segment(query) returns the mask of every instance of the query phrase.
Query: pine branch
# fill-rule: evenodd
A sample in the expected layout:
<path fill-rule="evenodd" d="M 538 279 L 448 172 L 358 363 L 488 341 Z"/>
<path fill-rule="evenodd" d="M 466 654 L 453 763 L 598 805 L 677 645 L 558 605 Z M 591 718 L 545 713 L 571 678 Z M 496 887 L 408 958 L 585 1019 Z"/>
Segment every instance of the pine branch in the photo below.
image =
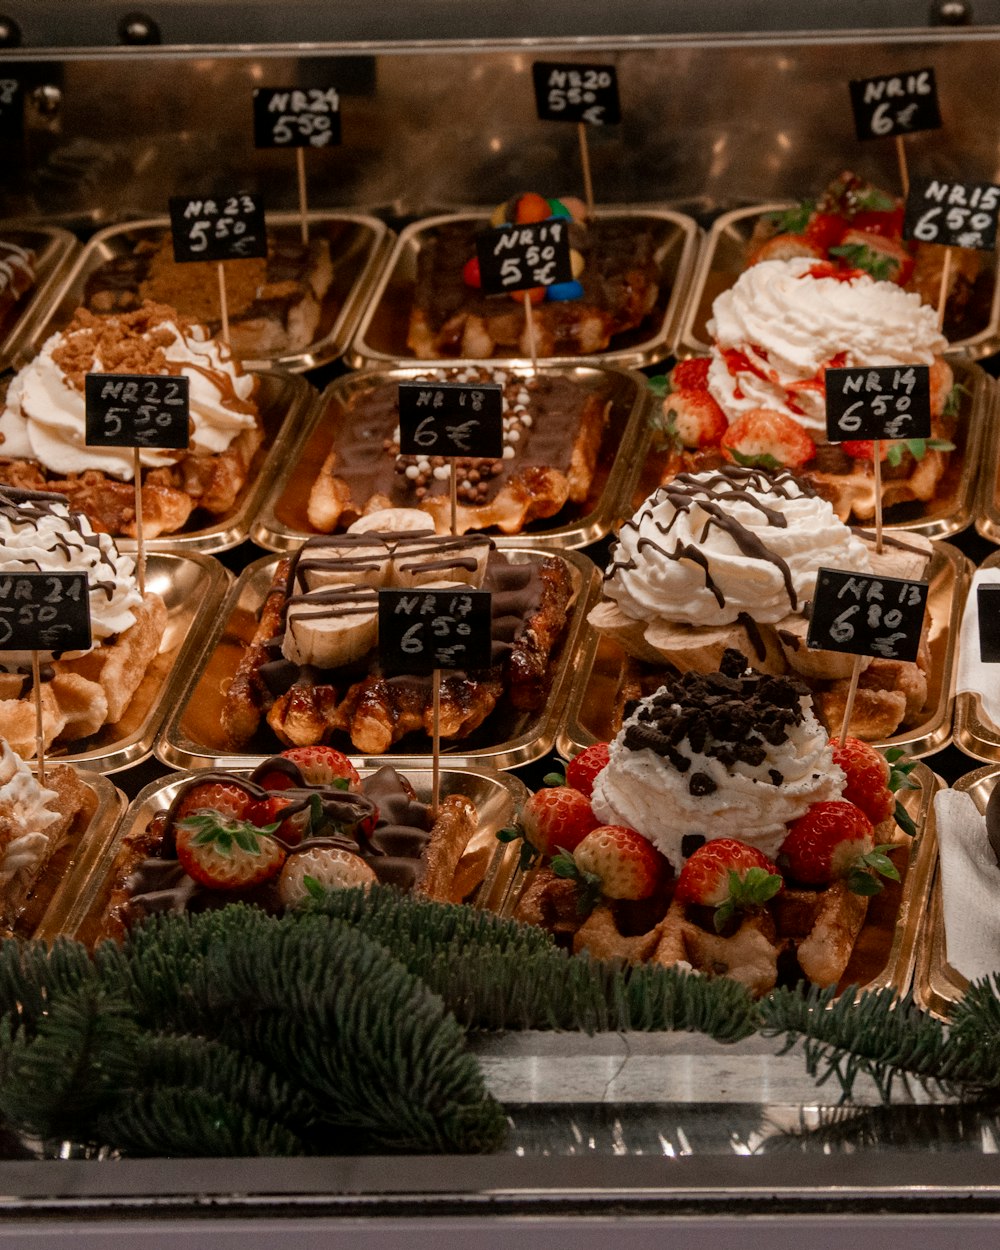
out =
<path fill-rule="evenodd" d="M 10 939 L 0 943 L 0 1016 L 16 1012 L 21 1026 L 31 1029 L 45 1014 L 50 996 L 77 989 L 82 984 L 95 982 L 95 972 L 88 953 L 82 945 L 60 938 L 49 948 L 43 943 Z"/>

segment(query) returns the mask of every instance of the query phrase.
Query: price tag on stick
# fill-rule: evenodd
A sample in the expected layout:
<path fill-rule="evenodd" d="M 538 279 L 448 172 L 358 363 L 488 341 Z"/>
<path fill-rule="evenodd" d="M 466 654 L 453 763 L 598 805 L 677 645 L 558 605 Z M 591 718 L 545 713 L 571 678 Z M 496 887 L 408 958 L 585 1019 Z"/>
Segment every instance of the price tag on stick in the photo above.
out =
<path fill-rule="evenodd" d="M 889 137 L 895 138 L 904 197 L 908 194 L 909 182 L 903 138 L 907 134 L 941 127 L 934 69 L 931 67 L 851 81 L 849 85 L 857 137 L 860 141 Z"/>
<path fill-rule="evenodd" d="M 615 124 L 621 120 L 616 69 L 614 65 L 542 62 L 533 62 L 532 71 L 537 113 L 540 120 L 574 122 L 577 126 L 586 205 L 593 212 L 594 200 L 587 132 L 588 126 Z"/>
<path fill-rule="evenodd" d="M 341 144 L 340 96 L 334 87 L 323 88 L 255 88 L 252 93 L 254 137 L 255 148 L 295 148 L 296 156 L 302 243 L 308 243 L 308 203 L 304 153 L 307 148 L 321 148 Z"/>
<path fill-rule="evenodd" d="M 982 585 L 977 588 L 977 605 L 979 632 L 980 656 L 981 662 L 985 664 L 1000 664 L 1000 585 Z"/>
<path fill-rule="evenodd" d="M 19 80 L 0 71 L 0 144 L 9 145 L 13 148 L 20 148 L 24 138 L 24 96 L 23 85 Z"/>

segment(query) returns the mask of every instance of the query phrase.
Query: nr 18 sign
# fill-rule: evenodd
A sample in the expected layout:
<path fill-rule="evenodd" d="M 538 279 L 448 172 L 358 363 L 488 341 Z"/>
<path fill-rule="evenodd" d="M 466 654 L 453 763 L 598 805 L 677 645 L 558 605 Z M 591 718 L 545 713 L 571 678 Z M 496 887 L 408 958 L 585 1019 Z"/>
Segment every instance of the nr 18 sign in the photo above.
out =
<path fill-rule="evenodd" d="M 503 452 L 503 393 L 500 384 L 485 384 L 406 382 L 399 384 L 400 452 L 405 455 L 434 455 L 453 457 L 499 458 Z"/>
<path fill-rule="evenodd" d="M 849 85 L 857 137 L 859 141 L 940 128 L 941 121 L 937 98 L 935 76 L 932 67 L 919 70 L 852 81 Z"/>
<path fill-rule="evenodd" d="M 58 653 L 88 650 L 92 644 L 88 579 L 85 573 L 47 573 L 19 572 L 0 575 L 0 651 L 52 651 Z"/>
<path fill-rule="evenodd" d="M 477 256 L 479 261 L 482 289 L 489 294 L 509 293 L 573 281 L 567 218 L 556 218 L 540 222 L 522 225 L 507 225 L 481 232 L 476 237 Z"/>
<path fill-rule="evenodd" d="M 907 365 L 864 368 L 828 368 L 825 374 L 827 437 L 831 443 L 854 440 L 929 438 L 931 433 L 929 366 Z"/>
<path fill-rule="evenodd" d="M 169 202 L 174 258 L 177 263 L 204 261 L 216 262 L 267 256 L 266 226 L 262 198 L 246 192 L 212 198 L 170 197 Z"/>
<path fill-rule="evenodd" d="M 532 67 L 537 113 L 540 120 L 580 122 L 592 125 L 617 124 L 621 119 L 616 70 L 613 65 L 603 65 L 568 63 L 534 62 Z"/>
<path fill-rule="evenodd" d="M 996 247 L 998 209 L 1000 205 L 1000 186 L 989 183 L 968 183 L 940 179 L 912 178 L 906 202 L 903 231 L 903 238 L 955 247 L 991 251 Z"/>
<path fill-rule="evenodd" d="M 257 148 L 324 147 L 341 143 L 340 102 L 338 92 L 331 87 L 326 89 L 266 88 L 254 88 L 253 96 L 254 143 Z"/>
<path fill-rule="evenodd" d="M 85 441 L 88 446 L 109 446 L 160 449 L 186 449 L 189 444 L 189 378 L 180 376 L 110 374 L 90 373 L 85 376 Z"/>
<path fill-rule="evenodd" d="M 429 673 L 437 669 L 477 670 L 490 667 L 492 648 L 492 620 L 491 595 L 488 591 L 454 589 L 412 589 L 379 589 L 379 659 L 384 674 Z"/>
<path fill-rule="evenodd" d="M 911 661 L 916 660 L 922 628 L 928 591 L 928 583 L 824 568 L 819 568 L 807 638 L 808 648 Z"/>

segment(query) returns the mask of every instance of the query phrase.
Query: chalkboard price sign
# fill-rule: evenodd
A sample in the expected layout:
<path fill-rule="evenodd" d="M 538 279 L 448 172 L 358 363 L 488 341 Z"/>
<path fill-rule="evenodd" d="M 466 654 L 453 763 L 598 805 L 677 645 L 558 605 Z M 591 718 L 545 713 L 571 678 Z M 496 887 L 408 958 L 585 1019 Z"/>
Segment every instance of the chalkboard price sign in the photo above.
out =
<path fill-rule="evenodd" d="M 0 72 L 0 142 L 20 143 L 24 133 L 24 94 L 21 82 Z"/>
<path fill-rule="evenodd" d="M 258 88 L 253 90 L 254 143 L 257 148 L 318 148 L 341 144 L 340 100 L 338 92 L 331 87 L 326 89 Z"/>
<path fill-rule="evenodd" d="M 85 376 L 85 441 L 88 446 L 109 446 L 166 449 L 186 449 L 189 444 L 189 378 L 181 376 L 113 374 L 90 373 Z"/>
<path fill-rule="evenodd" d="M 906 365 L 865 368 L 828 368 L 825 374 L 827 437 L 831 443 L 855 440 L 929 438 L 931 433 L 929 366 Z"/>
<path fill-rule="evenodd" d="M 818 572 L 807 639 L 807 647 L 891 659 L 916 660 L 928 593 L 928 583 L 820 567 Z"/>
<path fill-rule="evenodd" d="M 1000 663 L 1000 585 L 984 585 L 977 588 L 977 604 L 979 628 L 980 658 L 982 663 Z"/>
<path fill-rule="evenodd" d="M 534 62 L 532 67 L 537 113 L 540 120 L 563 121 L 599 125 L 620 123 L 621 117 L 616 70 L 613 65 L 540 62 Z"/>
<path fill-rule="evenodd" d="M 860 141 L 940 128 L 941 124 L 934 71 L 931 67 L 918 70 L 851 81 L 849 85 L 857 137 Z"/>
<path fill-rule="evenodd" d="M 906 202 L 903 231 L 903 238 L 947 246 L 992 251 L 996 245 L 998 210 L 1000 206 L 1000 186 L 989 183 L 967 183 L 942 179 L 912 178 Z"/>
<path fill-rule="evenodd" d="M 88 579 L 85 573 L 18 572 L 0 575 L 0 652 L 51 651 L 57 653 L 89 650 L 92 644 Z"/>
<path fill-rule="evenodd" d="M 405 382 L 399 384 L 400 452 L 405 455 L 436 455 L 450 457 L 500 458 L 503 451 L 503 391 L 499 384 Z"/>
<path fill-rule="evenodd" d="M 429 673 L 437 669 L 479 670 L 490 666 L 492 647 L 492 613 L 490 592 L 452 588 L 440 589 L 379 589 L 379 653 L 381 669 L 387 674 Z"/>
<path fill-rule="evenodd" d="M 480 269 L 482 288 L 488 294 L 511 293 L 573 281 L 570 253 L 568 222 L 564 217 L 523 225 L 507 225 L 481 232 L 475 238 Z"/>
<path fill-rule="evenodd" d="M 267 256 L 267 246 L 265 216 L 261 197 L 245 192 L 211 198 L 170 197 L 169 202 L 174 258 L 177 263 L 204 261 L 216 262 Z"/>

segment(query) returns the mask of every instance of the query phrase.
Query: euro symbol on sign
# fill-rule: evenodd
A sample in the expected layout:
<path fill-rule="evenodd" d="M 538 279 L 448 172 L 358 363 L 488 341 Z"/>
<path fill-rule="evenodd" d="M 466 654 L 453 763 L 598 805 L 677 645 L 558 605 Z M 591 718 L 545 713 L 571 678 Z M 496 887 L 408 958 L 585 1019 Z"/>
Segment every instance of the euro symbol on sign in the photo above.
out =
<path fill-rule="evenodd" d="M 480 423 L 476 421 L 467 421 L 459 425 L 446 427 L 446 431 L 453 444 L 462 451 L 468 452 L 470 448 L 469 439 L 473 430 Z"/>
<path fill-rule="evenodd" d="M 590 124 L 598 125 L 603 124 L 603 119 L 604 107 L 600 105 L 594 105 L 586 110 L 583 114 L 583 120 Z"/>

